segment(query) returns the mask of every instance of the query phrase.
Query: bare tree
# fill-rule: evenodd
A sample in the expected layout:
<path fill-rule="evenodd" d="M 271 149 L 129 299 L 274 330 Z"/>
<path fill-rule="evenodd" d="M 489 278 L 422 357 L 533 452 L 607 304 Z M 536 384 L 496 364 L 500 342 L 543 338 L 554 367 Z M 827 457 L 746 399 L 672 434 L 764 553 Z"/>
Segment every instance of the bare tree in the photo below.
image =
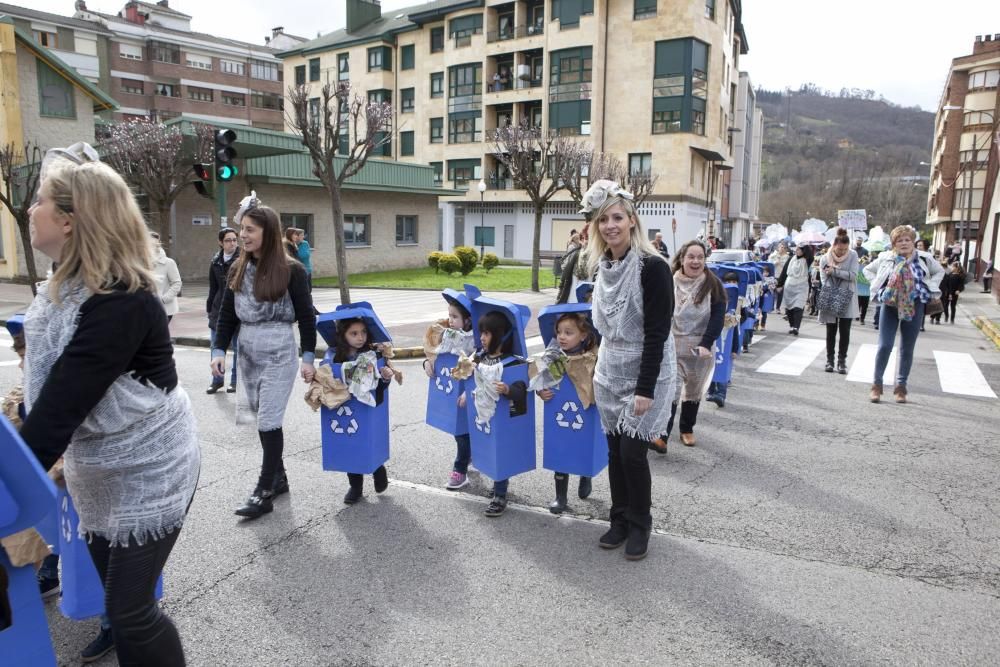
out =
<path fill-rule="evenodd" d="M 621 185 L 634 195 L 634 205 L 636 209 L 651 195 L 659 177 L 651 171 L 630 171 L 629 166 L 614 155 L 606 153 L 601 153 L 595 156 L 594 165 L 591 171 L 591 180 L 606 179 L 611 180 Z"/>
<path fill-rule="evenodd" d="M 156 214 L 156 227 L 165 250 L 169 253 L 171 243 L 170 230 L 170 208 L 184 188 L 198 180 L 193 170 L 194 163 L 212 162 L 213 140 L 213 128 L 205 125 L 195 125 L 195 137 L 186 137 L 180 127 L 145 121 L 128 121 L 112 124 L 102 145 L 102 159 L 122 175 L 124 179 L 148 197 L 151 210 Z"/>
<path fill-rule="evenodd" d="M 545 205 L 556 193 L 566 188 L 560 176 L 572 172 L 573 168 L 570 164 L 579 159 L 581 154 L 578 142 L 571 138 L 542 133 L 538 128 L 533 127 L 528 120 L 517 126 L 509 126 L 497 129 L 492 136 L 494 152 L 497 159 L 507 167 L 515 188 L 525 191 L 534 208 L 534 227 L 532 253 L 532 291 L 540 291 L 539 282 L 541 223 Z"/>
<path fill-rule="evenodd" d="M 336 84 L 328 82 L 321 88 L 318 105 L 310 109 L 310 91 L 306 86 L 290 87 L 286 99 L 290 109 L 288 116 L 291 126 L 299 133 L 313 163 L 313 172 L 327 190 L 330 196 L 338 280 L 342 304 L 350 303 L 347 260 L 345 245 L 342 199 L 342 189 L 345 182 L 360 172 L 372 154 L 390 141 L 393 113 L 392 106 L 386 102 L 370 102 L 358 95 L 351 96 L 351 85 L 341 82 Z"/>
<path fill-rule="evenodd" d="M 29 142 L 22 146 L 15 146 L 12 142 L 0 148 L 0 177 L 3 183 L 0 201 L 16 221 L 24 254 L 29 284 L 34 295 L 38 279 L 34 253 L 30 242 L 29 210 L 38 190 L 43 151 L 38 144 Z"/>

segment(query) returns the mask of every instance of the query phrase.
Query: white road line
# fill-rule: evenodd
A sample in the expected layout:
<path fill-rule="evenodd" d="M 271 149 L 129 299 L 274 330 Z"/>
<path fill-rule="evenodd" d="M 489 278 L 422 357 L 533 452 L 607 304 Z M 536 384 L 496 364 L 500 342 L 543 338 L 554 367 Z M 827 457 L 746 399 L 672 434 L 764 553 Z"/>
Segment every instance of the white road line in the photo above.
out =
<path fill-rule="evenodd" d="M 529 349 L 536 346 L 541 346 L 545 344 L 541 335 L 525 339 L 526 344 Z"/>
<path fill-rule="evenodd" d="M 763 340 L 768 336 L 764 335 L 761 335 L 755 334 L 752 340 L 751 341 L 750 346 L 752 346 Z"/>
<path fill-rule="evenodd" d="M 875 360 L 878 346 L 874 344 L 862 344 L 850 367 L 846 380 L 855 382 L 872 383 L 875 366 Z M 897 354 L 897 348 L 893 347 L 885 370 L 883 374 L 883 386 L 893 386 L 895 382 L 895 377 Z"/>
<path fill-rule="evenodd" d="M 19 365 L 21 363 L 20 360 L 9 360 L 7 361 L 0 361 L 0 367 L 15 366 Z"/>
<path fill-rule="evenodd" d="M 796 376 L 800 375 L 808 367 L 825 347 L 825 340 L 805 338 L 797 340 L 789 345 L 758 368 L 756 372 Z"/>
<path fill-rule="evenodd" d="M 978 397 L 998 398 L 991 388 L 973 358 L 970 354 L 935 350 L 933 353 L 935 358 L 941 387 L 944 392 Z"/>

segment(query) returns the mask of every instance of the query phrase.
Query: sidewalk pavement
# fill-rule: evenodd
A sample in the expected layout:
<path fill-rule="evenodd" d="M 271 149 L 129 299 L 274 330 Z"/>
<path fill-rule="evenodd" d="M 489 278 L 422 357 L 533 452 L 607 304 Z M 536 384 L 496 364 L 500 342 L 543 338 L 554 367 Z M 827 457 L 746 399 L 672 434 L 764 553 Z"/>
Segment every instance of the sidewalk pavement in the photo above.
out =
<path fill-rule="evenodd" d="M 354 301 L 367 301 L 372 305 L 391 335 L 398 357 L 423 356 L 422 343 L 425 331 L 431 323 L 447 316 L 446 304 L 437 290 L 424 290 L 353 288 L 351 294 Z M 209 331 L 205 312 L 208 289 L 207 282 L 184 283 L 182 296 L 178 298 L 180 310 L 169 325 L 175 344 L 209 347 Z M 528 305 L 533 313 L 525 334 L 528 339 L 538 335 L 537 312 L 541 307 L 554 303 L 556 296 L 554 287 L 538 292 L 484 292 L 486 296 Z M 13 314 L 24 312 L 32 300 L 32 293 L 27 285 L 0 282 L 0 320 L 4 321 Z M 314 305 L 321 312 L 333 311 L 339 303 L 339 289 L 318 287 L 313 290 Z M 321 337 L 318 341 L 318 350 L 325 351 L 325 345 Z"/>

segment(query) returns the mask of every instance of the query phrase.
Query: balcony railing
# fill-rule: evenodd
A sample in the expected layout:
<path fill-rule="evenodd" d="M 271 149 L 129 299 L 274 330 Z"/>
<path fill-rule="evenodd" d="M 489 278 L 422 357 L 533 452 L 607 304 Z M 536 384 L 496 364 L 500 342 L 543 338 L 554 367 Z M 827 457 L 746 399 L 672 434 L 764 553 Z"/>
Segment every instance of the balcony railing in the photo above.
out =
<path fill-rule="evenodd" d="M 487 32 L 487 42 L 491 43 L 539 35 L 544 34 L 544 22 L 531 25 L 521 25 L 510 28 L 505 28 L 501 30 L 491 31 Z"/>
<path fill-rule="evenodd" d="M 488 184 L 490 189 L 497 190 L 514 190 L 513 178 L 506 178 L 490 177 Z"/>
<path fill-rule="evenodd" d="M 510 80 L 504 82 L 503 80 L 497 81 L 491 81 L 486 84 L 486 93 L 492 93 L 503 92 L 513 90 L 525 90 L 534 88 L 538 88 L 542 86 L 542 78 L 529 80 L 515 79 L 512 84 Z"/>

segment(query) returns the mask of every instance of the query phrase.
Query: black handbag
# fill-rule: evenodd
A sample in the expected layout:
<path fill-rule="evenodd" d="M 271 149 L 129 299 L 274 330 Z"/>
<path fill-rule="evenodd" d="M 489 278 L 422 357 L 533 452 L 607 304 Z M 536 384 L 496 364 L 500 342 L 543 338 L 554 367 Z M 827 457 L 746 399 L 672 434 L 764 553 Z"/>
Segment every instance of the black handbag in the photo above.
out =
<path fill-rule="evenodd" d="M 833 314 L 839 318 L 847 316 L 853 292 L 850 287 L 846 282 L 831 276 L 821 288 L 818 299 L 818 307 L 820 311 L 824 311 Z"/>

